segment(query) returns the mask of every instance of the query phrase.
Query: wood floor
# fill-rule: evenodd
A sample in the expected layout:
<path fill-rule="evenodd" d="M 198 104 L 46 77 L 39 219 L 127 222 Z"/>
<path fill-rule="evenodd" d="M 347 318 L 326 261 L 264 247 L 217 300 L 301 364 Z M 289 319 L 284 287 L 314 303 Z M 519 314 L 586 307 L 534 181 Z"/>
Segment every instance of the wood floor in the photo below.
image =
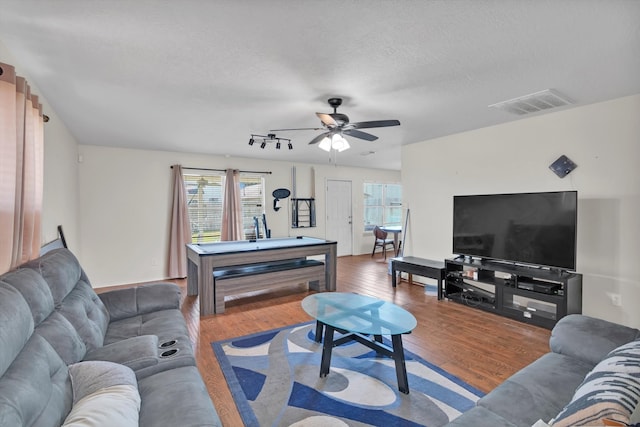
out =
<path fill-rule="evenodd" d="M 393 302 L 408 310 L 416 317 L 418 325 L 412 333 L 402 337 L 405 348 L 487 393 L 514 373 L 549 351 L 548 343 L 550 331 L 471 308 L 454 302 L 440 301 L 434 296 L 425 295 L 423 286 L 409 284 L 403 280 L 394 290 L 391 285 L 391 277 L 388 273 L 388 265 L 378 253 L 375 258 L 365 255 L 338 258 L 337 275 L 337 291 L 361 293 Z M 301 287 L 275 293 L 259 294 L 227 302 L 225 314 L 199 317 L 198 297 L 183 296 L 182 306 L 195 350 L 198 366 L 224 426 L 239 426 L 242 422 L 211 347 L 211 342 L 312 320 L 301 308 L 300 301 L 310 293 Z M 186 294 L 186 280 L 177 280 L 182 289 Z"/>

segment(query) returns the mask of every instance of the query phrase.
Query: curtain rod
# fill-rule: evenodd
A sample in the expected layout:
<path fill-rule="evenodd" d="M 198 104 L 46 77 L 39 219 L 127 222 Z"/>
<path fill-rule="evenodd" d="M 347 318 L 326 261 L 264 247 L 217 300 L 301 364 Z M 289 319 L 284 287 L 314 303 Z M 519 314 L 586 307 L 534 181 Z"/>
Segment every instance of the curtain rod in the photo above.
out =
<path fill-rule="evenodd" d="M 207 171 L 226 172 L 226 169 L 220 169 L 202 168 L 186 167 L 182 167 L 182 169 L 195 170 Z M 272 172 L 270 171 L 253 171 L 239 170 L 239 172 L 244 173 L 266 174 L 272 174 Z M 169 167 L 173 169 L 173 165 Z"/>

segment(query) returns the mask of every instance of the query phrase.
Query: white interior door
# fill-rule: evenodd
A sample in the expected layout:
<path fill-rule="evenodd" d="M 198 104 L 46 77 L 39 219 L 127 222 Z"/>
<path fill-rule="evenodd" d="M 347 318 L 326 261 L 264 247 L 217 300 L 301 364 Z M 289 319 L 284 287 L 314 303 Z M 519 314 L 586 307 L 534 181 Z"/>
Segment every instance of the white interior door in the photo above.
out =
<path fill-rule="evenodd" d="M 326 218 L 326 239 L 337 241 L 337 256 L 353 255 L 353 249 L 352 207 L 352 185 L 351 181 L 337 180 L 327 180 L 326 195 L 326 209 L 327 213 Z"/>

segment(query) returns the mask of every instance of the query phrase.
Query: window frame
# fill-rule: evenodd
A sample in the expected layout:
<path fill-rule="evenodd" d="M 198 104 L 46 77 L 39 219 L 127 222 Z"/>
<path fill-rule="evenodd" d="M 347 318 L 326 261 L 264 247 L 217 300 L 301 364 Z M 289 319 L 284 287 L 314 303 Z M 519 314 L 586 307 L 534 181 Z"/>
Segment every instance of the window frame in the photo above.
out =
<path fill-rule="evenodd" d="M 207 243 L 220 242 L 222 218 L 222 205 L 224 201 L 224 193 L 226 176 L 223 172 L 209 171 L 200 173 L 188 172 L 183 172 L 183 177 L 192 239 L 192 243 Z M 240 197 L 243 214 L 243 222 L 242 227 L 246 238 L 255 238 L 254 216 L 261 218 L 265 212 L 266 186 L 264 177 L 260 174 L 240 172 Z M 249 195 L 245 193 L 249 186 L 257 184 L 261 185 L 257 195 Z M 194 212 L 197 208 L 193 207 L 194 199 L 199 196 L 202 203 L 202 209 Z M 198 217 L 198 223 L 194 225 L 194 217 Z M 204 186 L 201 194 L 199 192 L 200 185 Z M 211 190 L 206 192 L 207 186 L 211 186 Z M 201 180 L 207 181 L 207 183 L 200 184 Z M 209 200 L 201 199 L 208 196 Z M 248 207 L 252 209 L 247 212 Z"/>
<path fill-rule="evenodd" d="M 365 181 L 363 184 L 363 232 L 371 232 L 376 225 L 381 226 L 401 226 L 402 216 L 402 184 L 397 182 L 375 182 Z M 375 186 L 380 188 L 380 197 L 379 195 L 380 204 L 369 204 L 367 201 L 368 193 L 368 186 Z M 388 197 L 389 187 L 394 187 L 394 191 L 399 191 L 399 201 L 394 199 L 392 202 Z M 379 209 L 382 213 L 375 215 L 367 215 L 371 209 Z M 369 221 L 373 217 L 377 217 L 381 221 Z M 372 192 L 371 196 L 376 197 L 378 192 Z M 395 215 L 390 212 L 398 211 Z"/>

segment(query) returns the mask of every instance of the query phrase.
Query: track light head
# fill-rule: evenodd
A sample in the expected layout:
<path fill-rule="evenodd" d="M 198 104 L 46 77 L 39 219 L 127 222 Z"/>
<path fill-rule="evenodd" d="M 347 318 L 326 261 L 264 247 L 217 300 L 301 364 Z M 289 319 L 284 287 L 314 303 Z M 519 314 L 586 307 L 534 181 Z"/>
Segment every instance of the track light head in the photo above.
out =
<path fill-rule="evenodd" d="M 265 148 L 266 144 L 266 143 L 264 140 L 261 144 L 260 148 L 263 149 Z"/>
<path fill-rule="evenodd" d="M 276 149 L 280 149 L 281 147 L 281 143 L 278 141 L 276 144 Z"/>
<path fill-rule="evenodd" d="M 293 148 L 291 141 L 290 143 L 289 141 L 288 146 L 289 150 L 292 150 Z"/>
<path fill-rule="evenodd" d="M 254 140 L 252 136 L 249 141 L 249 145 L 251 146 L 253 145 L 255 141 Z"/>

